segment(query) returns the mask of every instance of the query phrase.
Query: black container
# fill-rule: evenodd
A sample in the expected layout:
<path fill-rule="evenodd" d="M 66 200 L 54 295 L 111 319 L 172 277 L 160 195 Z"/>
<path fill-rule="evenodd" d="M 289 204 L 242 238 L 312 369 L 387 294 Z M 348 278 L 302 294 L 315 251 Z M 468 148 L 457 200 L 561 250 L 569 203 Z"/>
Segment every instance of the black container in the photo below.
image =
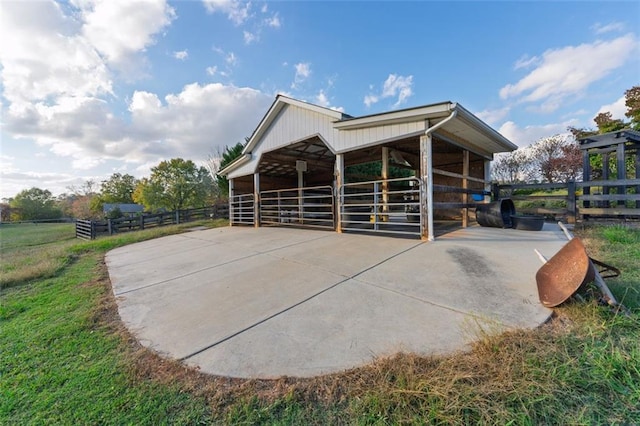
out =
<path fill-rule="evenodd" d="M 544 223 L 545 218 L 542 216 L 530 215 L 532 216 L 524 216 L 512 215 L 511 217 L 513 228 L 520 230 L 533 231 L 538 231 L 542 230 Z"/>
<path fill-rule="evenodd" d="M 515 214 L 515 207 L 513 201 L 507 198 L 486 204 L 480 205 L 476 208 L 476 219 L 479 225 L 487 227 L 508 228 L 512 228 L 512 218 Z"/>

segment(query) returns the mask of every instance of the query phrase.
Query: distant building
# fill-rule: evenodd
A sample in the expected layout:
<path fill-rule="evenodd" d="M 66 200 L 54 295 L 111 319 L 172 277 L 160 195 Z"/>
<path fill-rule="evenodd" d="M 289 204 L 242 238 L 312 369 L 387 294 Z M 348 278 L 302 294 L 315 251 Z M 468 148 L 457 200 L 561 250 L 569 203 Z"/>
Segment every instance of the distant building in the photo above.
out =
<path fill-rule="evenodd" d="M 108 203 L 103 204 L 103 213 L 106 215 L 110 213 L 113 210 L 117 208 L 121 211 L 123 215 L 128 216 L 134 216 L 143 212 L 145 206 L 137 204 L 130 204 Z"/>

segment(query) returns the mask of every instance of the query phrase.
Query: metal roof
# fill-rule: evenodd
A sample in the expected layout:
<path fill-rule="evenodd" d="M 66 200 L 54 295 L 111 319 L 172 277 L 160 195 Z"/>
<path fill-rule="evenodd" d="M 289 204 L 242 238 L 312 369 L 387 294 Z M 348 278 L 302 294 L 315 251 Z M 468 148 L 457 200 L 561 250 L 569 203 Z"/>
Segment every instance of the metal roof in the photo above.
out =
<path fill-rule="evenodd" d="M 427 126 L 433 126 L 448 117 L 455 111 L 455 117 L 436 130 L 435 134 L 440 138 L 450 143 L 464 147 L 489 159 L 495 153 L 516 150 L 517 146 L 459 104 L 449 101 L 410 108 L 357 117 L 353 117 L 338 111 L 290 98 L 279 94 L 254 131 L 243 151 L 243 156 L 219 172 L 222 175 L 228 175 L 246 164 L 252 164 L 257 161 L 259 156 L 269 154 L 256 149 L 273 124 L 287 106 L 295 106 L 318 114 L 327 118 L 332 134 L 319 134 L 317 128 L 312 132 L 324 140 L 329 149 L 339 153 L 362 149 L 362 145 L 347 143 L 346 135 L 359 132 L 391 127 L 398 128 L 413 126 L 412 134 L 400 132 L 397 137 L 412 137 L 427 130 Z M 313 149 L 316 143 L 309 144 L 310 139 L 305 136 L 306 144 L 294 145 L 288 149 Z M 371 140 L 370 145 L 388 143 L 389 140 Z M 290 145 L 300 141 L 293 140 L 284 142 Z M 335 149 L 336 142 L 340 141 L 341 149 Z M 252 170 L 258 170 L 256 162 Z"/>

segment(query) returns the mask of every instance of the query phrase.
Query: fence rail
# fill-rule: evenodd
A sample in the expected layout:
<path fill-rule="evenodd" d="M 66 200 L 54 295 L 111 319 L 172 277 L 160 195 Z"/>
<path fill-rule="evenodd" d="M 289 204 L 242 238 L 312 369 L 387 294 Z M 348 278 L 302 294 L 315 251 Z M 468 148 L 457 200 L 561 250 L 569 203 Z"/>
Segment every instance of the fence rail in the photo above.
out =
<path fill-rule="evenodd" d="M 228 218 L 229 214 L 229 208 L 228 204 L 217 204 L 215 205 L 201 208 L 178 210 L 173 212 L 169 212 L 111 219 L 103 221 L 83 220 L 76 220 L 76 237 L 82 239 L 90 240 L 95 238 L 100 235 L 112 235 L 115 233 L 135 231 L 155 227 L 189 222 L 197 220 L 212 218 Z"/>
<path fill-rule="evenodd" d="M 293 226 L 329 229 L 334 229 L 335 225 L 334 214 L 334 199 L 332 186 L 318 186 L 265 191 L 260 192 L 260 225 L 266 225 Z"/>
<path fill-rule="evenodd" d="M 580 182 L 571 181 L 563 183 L 492 185 L 492 199 L 511 198 L 515 202 L 518 213 L 563 216 L 570 222 L 593 218 L 640 219 L 640 179 L 625 179 L 623 180 L 604 180 Z M 566 194 L 526 194 L 530 191 L 552 191 L 554 190 L 566 191 Z"/>
<path fill-rule="evenodd" d="M 420 210 L 423 188 L 422 180 L 415 178 L 399 178 L 364 182 L 348 183 L 343 185 L 341 193 L 341 224 L 343 230 L 361 232 L 369 232 L 390 234 L 421 235 L 421 217 Z"/>

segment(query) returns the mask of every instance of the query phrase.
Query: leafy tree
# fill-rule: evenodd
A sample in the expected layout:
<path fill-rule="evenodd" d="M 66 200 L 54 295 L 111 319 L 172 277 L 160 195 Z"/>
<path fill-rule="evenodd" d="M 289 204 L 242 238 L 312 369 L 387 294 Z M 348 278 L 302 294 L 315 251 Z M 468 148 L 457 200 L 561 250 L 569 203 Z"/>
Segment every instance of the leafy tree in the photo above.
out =
<path fill-rule="evenodd" d="M 565 137 L 560 135 L 554 135 L 554 136 L 542 138 L 527 148 L 533 165 L 531 171 L 532 171 L 531 180 L 540 180 L 544 182 L 563 182 L 569 179 L 574 179 L 578 177 L 582 167 L 582 156 L 576 142 L 570 141 Z"/>
<path fill-rule="evenodd" d="M 133 194 L 139 181 L 134 176 L 127 174 L 114 173 L 108 179 L 101 182 L 101 186 L 100 197 L 103 203 L 121 203 L 126 204 L 133 203 Z"/>
<path fill-rule="evenodd" d="M 508 153 L 498 155 L 492 163 L 491 168 L 492 178 L 500 183 L 505 184 L 521 182 L 525 181 L 530 174 L 532 163 L 525 149 L 518 149 L 518 150 Z"/>
<path fill-rule="evenodd" d="M 204 167 L 198 167 L 190 160 L 185 160 L 181 158 L 176 158 L 160 163 L 151 169 L 151 177 L 140 180 L 133 194 L 133 200 L 144 205 L 147 209 L 154 210 L 163 208 L 171 210 L 177 210 L 189 207 L 199 207 L 210 203 L 213 187 L 213 180 L 208 170 Z"/>
<path fill-rule="evenodd" d="M 89 201 L 89 208 L 93 215 L 101 215 L 103 211 L 103 205 L 107 203 L 121 203 L 125 204 L 134 203 L 133 194 L 139 181 L 134 176 L 127 174 L 114 173 L 108 179 L 101 182 L 100 189 L 100 193 L 95 197 Z"/>
<path fill-rule="evenodd" d="M 569 140 L 567 137 L 560 135 L 554 135 L 539 140 L 527 148 L 532 165 L 530 179 L 545 182 L 565 182 L 565 181 L 578 178 L 582 169 L 582 155 L 578 146 L 577 142 Z"/>
<path fill-rule="evenodd" d="M 625 105 L 627 108 L 626 117 L 630 118 L 631 122 L 630 124 L 632 128 L 636 130 L 640 130 L 640 84 L 625 91 Z"/>
<path fill-rule="evenodd" d="M 598 133 L 602 134 L 615 131 L 622 130 L 629 125 L 620 119 L 613 119 L 611 112 L 604 112 L 600 113 L 593 119 L 596 124 L 598 128 Z"/>
<path fill-rule="evenodd" d="M 219 194 L 222 196 L 228 197 L 229 193 L 229 186 L 228 179 L 224 176 L 217 174 L 218 171 L 223 169 L 242 155 L 245 144 L 239 142 L 230 147 L 226 146 L 221 156 L 220 156 L 218 165 L 215 171 L 216 184 Z M 249 140 L 246 137 L 245 143 Z"/>
<path fill-rule="evenodd" d="M 34 187 L 30 189 L 22 191 L 11 200 L 10 206 L 16 210 L 16 215 L 18 220 L 56 219 L 62 217 L 62 212 L 56 206 L 56 201 L 50 191 Z"/>
<path fill-rule="evenodd" d="M 67 201 L 70 205 L 71 215 L 76 218 L 88 219 L 91 218 L 97 218 L 100 216 L 102 208 L 98 198 L 96 181 L 90 179 L 79 185 L 72 185 L 67 187 L 70 193 L 67 197 Z"/>

